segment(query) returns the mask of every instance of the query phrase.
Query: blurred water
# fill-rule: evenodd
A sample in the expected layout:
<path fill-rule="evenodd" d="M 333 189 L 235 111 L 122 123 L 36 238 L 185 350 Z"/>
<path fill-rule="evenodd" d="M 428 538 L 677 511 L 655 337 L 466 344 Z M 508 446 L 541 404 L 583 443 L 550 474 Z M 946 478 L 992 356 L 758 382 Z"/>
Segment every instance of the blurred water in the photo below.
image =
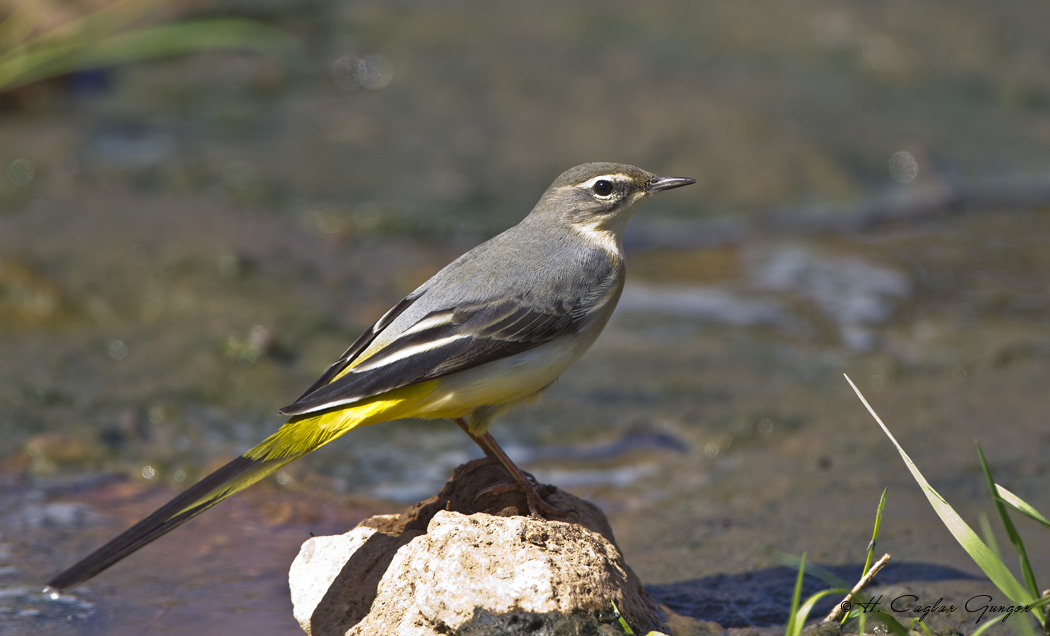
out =
<path fill-rule="evenodd" d="M 880 491 L 891 487 L 882 544 L 899 560 L 971 570 L 840 377 L 850 373 L 935 484 L 972 522 L 987 505 L 971 442 L 980 439 L 1000 482 L 1045 512 L 1045 389 L 1050 362 L 1050 214 L 1036 184 L 1050 171 L 1050 61 L 1037 6 L 1026 3 L 729 3 L 398 3 L 277 0 L 239 8 L 235 3 L 201 4 L 201 11 L 250 13 L 299 35 L 310 63 L 300 70 L 238 52 L 173 59 L 113 69 L 103 91 L 68 92 L 61 82 L 26 89 L 0 115 L 0 505 L 0 633 L 71 633 L 297 633 L 286 603 L 284 569 L 309 532 L 336 532 L 369 511 L 390 510 L 436 491 L 455 465 L 480 453 L 450 422 L 399 422 L 354 432 L 236 502 L 228 503 L 92 583 L 59 608 L 32 594 L 45 579 L 201 475 L 258 441 L 282 422 L 277 414 L 391 304 L 461 252 L 521 218 L 559 171 L 586 160 L 628 161 L 659 173 L 695 177 L 699 184 L 648 204 L 628 230 L 630 280 L 619 311 L 592 352 L 552 388 L 541 405 L 497 421 L 492 431 L 528 470 L 599 503 L 609 514 L 629 561 L 649 584 L 673 584 L 769 568 L 768 545 L 837 565 L 862 560 Z M 933 210 L 929 218 L 870 227 L 848 222 L 873 201 Z M 951 199 L 974 184 L 1008 185 L 1011 196 Z M 1048 543 L 1028 534 L 1036 564 L 1046 571 Z"/>

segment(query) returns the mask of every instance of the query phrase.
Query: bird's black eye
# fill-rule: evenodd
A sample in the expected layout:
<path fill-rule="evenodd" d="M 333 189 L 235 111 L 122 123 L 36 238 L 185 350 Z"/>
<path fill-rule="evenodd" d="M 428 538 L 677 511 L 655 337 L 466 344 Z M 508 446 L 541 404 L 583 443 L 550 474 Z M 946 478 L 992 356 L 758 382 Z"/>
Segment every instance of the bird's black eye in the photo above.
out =
<path fill-rule="evenodd" d="M 595 182 L 592 189 L 599 196 L 609 196 L 613 191 L 614 187 L 611 181 L 604 179 L 602 179 Z"/>

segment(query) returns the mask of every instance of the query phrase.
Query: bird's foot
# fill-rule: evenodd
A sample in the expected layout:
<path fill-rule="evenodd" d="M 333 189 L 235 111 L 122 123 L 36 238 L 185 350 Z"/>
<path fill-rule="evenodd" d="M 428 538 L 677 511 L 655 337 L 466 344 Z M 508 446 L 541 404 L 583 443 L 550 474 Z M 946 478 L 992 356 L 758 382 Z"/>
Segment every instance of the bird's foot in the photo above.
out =
<path fill-rule="evenodd" d="M 545 519 L 550 517 L 563 518 L 573 514 L 579 515 L 576 510 L 557 507 L 547 503 L 537 491 L 534 484 L 526 480 L 513 483 L 494 485 L 483 489 L 474 497 L 475 502 L 479 497 L 489 494 L 494 496 L 513 491 L 519 491 L 524 494 L 531 514 L 534 518 Z"/>
<path fill-rule="evenodd" d="M 515 483 L 493 485 L 482 490 L 475 496 L 474 501 L 486 494 L 498 495 L 503 493 L 517 490 L 525 494 L 529 510 L 533 518 L 545 519 L 544 513 L 551 517 L 565 517 L 571 514 L 578 514 L 576 510 L 559 508 L 545 502 L 536 490 L 533 478 L 522 471 L 509 458 L 490 433 L 486 432 L 475 436 L 470 430 L 468 423 L 462 418 L 456 418 L 456 422 L 464 432 L 484 450 L 486 457 L 469 464 L 498 460 L 513 478 Z"/>

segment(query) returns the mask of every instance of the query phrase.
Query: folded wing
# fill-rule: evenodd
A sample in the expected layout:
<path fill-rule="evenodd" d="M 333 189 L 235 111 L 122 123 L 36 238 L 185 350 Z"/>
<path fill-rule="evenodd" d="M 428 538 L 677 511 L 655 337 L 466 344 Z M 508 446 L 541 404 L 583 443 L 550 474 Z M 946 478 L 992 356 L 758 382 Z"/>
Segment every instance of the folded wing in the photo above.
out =
<path fill-rule="evenodd" d="M 398 388 L 455 373 L 531 349 L 572 331 L 577 327 L 581 312 L 574 311 L 580 300 L 564 301 L 554 306 L 539 307 L 532 305 L 523 297 L 465 304 L 430 312 L 378 350 L 359 360 L 368 346 L 388 325 L 416 299 L 410 296 L 397 305 L 363 336 L 297 401 L 280 411 L 287 415 L 300 415 L 345 405 Z"/>

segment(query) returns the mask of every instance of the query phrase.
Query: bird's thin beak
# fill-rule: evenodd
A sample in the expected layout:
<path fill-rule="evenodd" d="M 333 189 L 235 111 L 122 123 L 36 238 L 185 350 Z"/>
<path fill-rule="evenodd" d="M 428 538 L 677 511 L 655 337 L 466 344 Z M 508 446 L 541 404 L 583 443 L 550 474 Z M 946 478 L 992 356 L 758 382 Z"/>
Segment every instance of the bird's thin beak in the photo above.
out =
<path fill-rule="evenodd" d="M 654 176 L 649 182 L 647 190 L 651 193 L 677 188 L 695 183 L 695 179 L 678 177 L 664 177 Z"/>

